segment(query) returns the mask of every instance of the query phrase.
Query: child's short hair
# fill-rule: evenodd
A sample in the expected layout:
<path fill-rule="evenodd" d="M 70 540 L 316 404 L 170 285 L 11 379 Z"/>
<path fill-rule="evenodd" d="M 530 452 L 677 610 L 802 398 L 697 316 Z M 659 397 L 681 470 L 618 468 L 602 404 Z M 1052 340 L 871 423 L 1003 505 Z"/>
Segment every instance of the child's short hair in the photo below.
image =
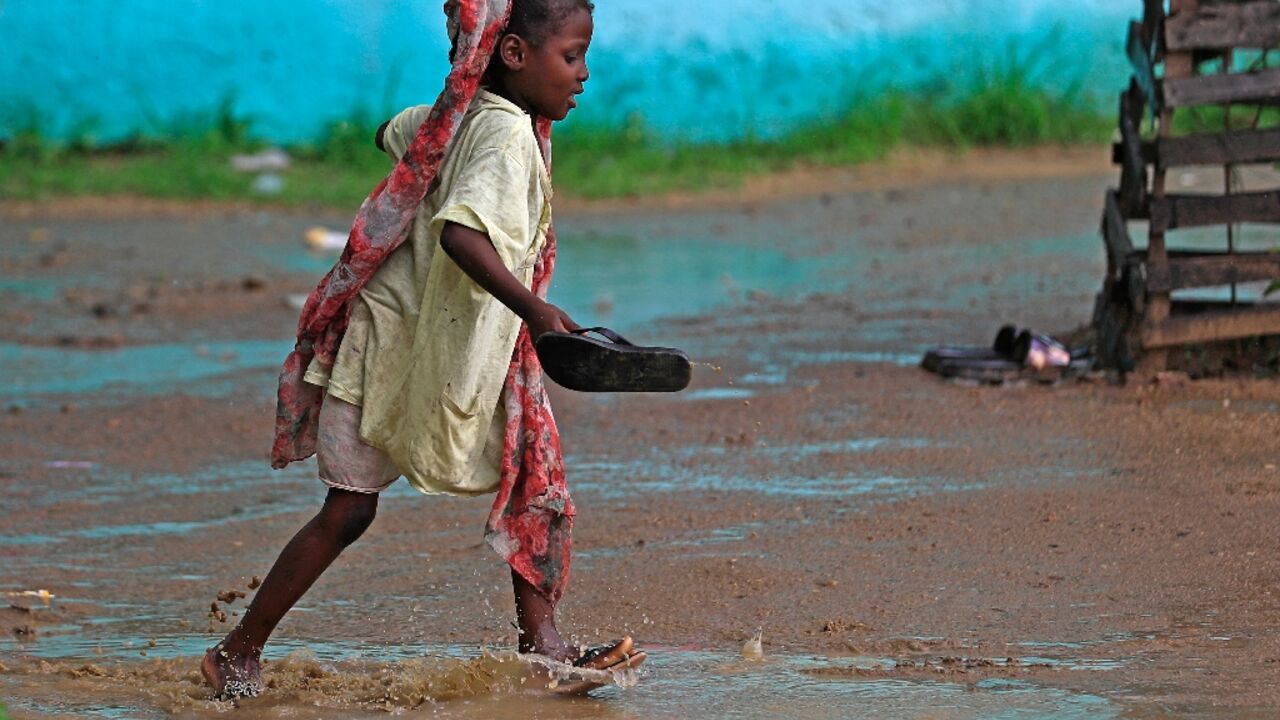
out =
<path fill-rule="evenodd" d="M 589 13 L 594 13 L 594 3 L 589 0 L 513 0 L 511 14 L 505 33 L 517 35 L 534 46 L 539 45 L 553 35 L 572 14 L 579 10 L 585 10 Z"/>

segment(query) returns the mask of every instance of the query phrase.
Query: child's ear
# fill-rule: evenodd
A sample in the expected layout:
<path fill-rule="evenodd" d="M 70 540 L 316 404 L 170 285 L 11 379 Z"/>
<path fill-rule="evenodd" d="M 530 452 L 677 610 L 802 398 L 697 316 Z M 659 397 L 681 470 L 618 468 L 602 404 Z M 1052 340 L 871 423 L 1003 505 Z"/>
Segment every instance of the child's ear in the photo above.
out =
<path fill-rule="evenodd" d="M 499 42 L 499 54 L 504 64 L 509 69 L 515 71 L 521 70 L 525 62 L 526 48 L 523 39 L 514 34 L 506 34 Z"/>

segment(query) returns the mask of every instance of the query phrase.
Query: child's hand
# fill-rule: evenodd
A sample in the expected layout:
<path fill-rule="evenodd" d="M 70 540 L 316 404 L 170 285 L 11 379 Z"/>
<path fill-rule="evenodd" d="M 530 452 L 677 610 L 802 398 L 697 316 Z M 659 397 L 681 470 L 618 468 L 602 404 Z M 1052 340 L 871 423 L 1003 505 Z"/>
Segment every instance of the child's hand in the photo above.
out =
<path fill-rule="evenodd" d="M 579 325 L 572 320 L 563 310 L 549 303 L 543 301 L 537 309 L 526 318 L 531 338 L 536 341 L 543 333 L 551 331 L 560 332 L 568 332 L 579 329 Z"/>

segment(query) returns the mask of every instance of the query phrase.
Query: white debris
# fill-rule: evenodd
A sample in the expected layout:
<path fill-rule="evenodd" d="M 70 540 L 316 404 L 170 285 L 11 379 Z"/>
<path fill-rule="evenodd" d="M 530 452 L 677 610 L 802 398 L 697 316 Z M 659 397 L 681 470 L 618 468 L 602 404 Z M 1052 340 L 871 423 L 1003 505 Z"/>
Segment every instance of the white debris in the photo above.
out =
<path fill-rule="evenodd" d="M 269 172 L 257 176 L 252 183 L 251 188 L 255 193 L 262 195 L 272 196 L 280 194 L 285 189 L 285 182 L 284 178 L 277 174 Z"/>
<path fill-rule="evenodd" d="M 349 233 L 331 230 L 321 227 L 313 227 L 306 231 L 304 238 L 307 247 L 315 251 L 328 252 L 340 252 L 345 248 Z"/>
<path fill-rule="evenodd" d="M 269 148 L 254 154 L 240 154 L 232 156 L 231 161 L 233 169 L 240 172 L 253 173 L 280 172 L 289 169 L 292 161 L 289 155 L 284 151 L 278 148 Z"/>
<path fill-rule="evenodd" d="M 52 599 L 57 596 L 45 589 L 39 589 L 37 590 L 28 590 L 17 592 L 9 592 L 5 594 L 10 597 L 35 597 L 40 599 L 46 607 L 50 605 Z"/>

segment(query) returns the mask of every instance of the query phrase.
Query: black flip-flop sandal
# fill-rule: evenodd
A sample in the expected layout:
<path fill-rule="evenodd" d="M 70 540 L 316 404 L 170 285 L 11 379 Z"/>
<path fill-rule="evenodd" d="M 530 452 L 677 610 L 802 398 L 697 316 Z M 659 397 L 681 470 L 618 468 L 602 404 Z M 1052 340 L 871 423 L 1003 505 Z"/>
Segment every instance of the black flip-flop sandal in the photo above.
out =
<path fill-rule="evenodd" d="M 993 349 L 985 348 L 943 347 L 928 351 L 922 359 L 921 366 L 926 370 L 946 378 L 956 378 L 996 384 L 1017 379 L 1023 371 L 1023 365 L 1005 357 Z"/>
<path fill-rule="evenodd" d="M 595 327 L 579 329 L 569 333 L 546 332 L 537 339 L 535 347 L 544 371 L 554 381 L 567 389 L 584 392 L 675 392 L 685 389 L 691 381 L 692 365 L 686 353 L 674 348 L 636 346 L 609 328 Z M 607 340 L 586 337 L 585 333 L 596 333 Z"/>

